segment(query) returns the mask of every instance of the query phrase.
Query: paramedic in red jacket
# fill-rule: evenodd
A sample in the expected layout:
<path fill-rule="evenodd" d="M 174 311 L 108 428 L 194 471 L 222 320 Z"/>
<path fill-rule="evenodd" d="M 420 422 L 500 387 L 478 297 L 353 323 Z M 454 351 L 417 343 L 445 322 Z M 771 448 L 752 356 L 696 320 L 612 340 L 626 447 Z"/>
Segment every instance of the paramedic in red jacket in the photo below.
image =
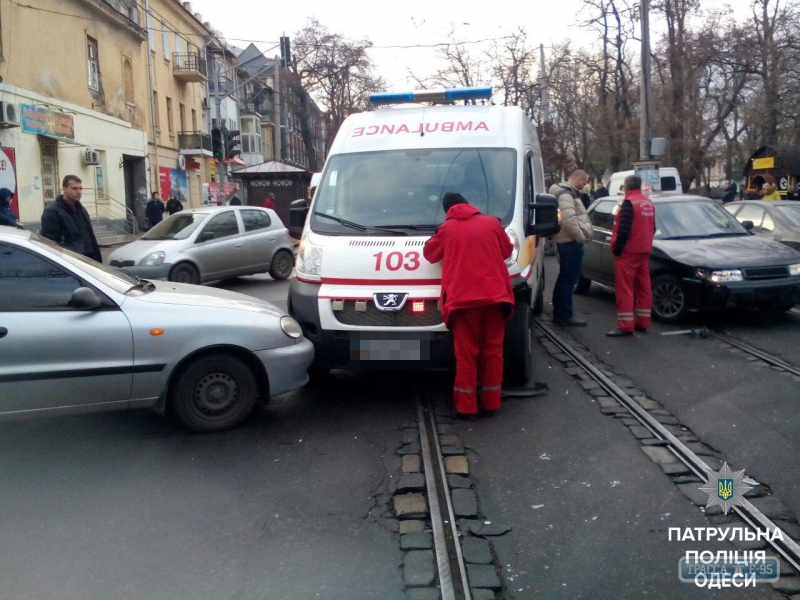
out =
<path fill-rule="evenodd" d="M 431 263 L 442 261 L 441 311 L 446 325 L 453 335 L 456 360 L 456 376 L 454 386 L 454 398 L 456 410 L 460 415 L 477 415 L 479 395 L 484 410 L 491 414 L 500 407 L 503 366 L 503 349 L 505 324 L 512 313 L 514 300 L 509 273 L 505 261 L 512 253 L 513 247 L 498 218 L 482 214 L 458 193 L 447 193 L 442 200 L 447 219 L 424 247 L 424 256 Z"/>
<path fill-rule="evenodd" d="M 618 328 L 605 334 L 612 337 L 632 336 L 634 330 L 644 332 L 649 328 L 651 319 L 652 295 L 649 267 L 649 259 L 652 248 L 655 231 L 655 207 L 651 200 L 642 194 L 641 188 L 642 182 L 640 177 L 634 175 L 626 178 L 623 187 L 625 197 L 615 219 L 612 231 L 611 248 L 615 258 L 615 288 Z"/>

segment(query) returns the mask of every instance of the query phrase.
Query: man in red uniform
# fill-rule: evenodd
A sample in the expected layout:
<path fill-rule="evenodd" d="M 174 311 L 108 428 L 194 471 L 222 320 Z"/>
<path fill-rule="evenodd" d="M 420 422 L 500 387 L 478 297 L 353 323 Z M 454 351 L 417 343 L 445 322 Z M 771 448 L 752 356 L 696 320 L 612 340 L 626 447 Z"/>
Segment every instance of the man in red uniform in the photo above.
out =
<path fill-rule="evenodd" d="M 505 323 L 512 314 L 514 300 L 509 273 L 505 261 L 514 249 L 498 218 L 482 214 L 459 194 L 449 193 L 442 199 L 447 218 L 424 248 L 424 256 L 431 263 L 442 261 L 441 309 L 444 322 L 453 334 L 456 359 L 456 376 L 454 386 L 454 400 L 458 415 L 473 416 L 477 414 L 479 391 L 482 408 L 491 415 L 500 407 L 503 370 L 503 350 Z"/>
<path fill-rule="evenodd" d="M 626 178 L 623 185 L 624 199 L 615 219 L 612 231 L 611 248 L 615 258 L 615 287 L 618 328 L 605 334 L 611 337 L 632 336 L 634 331 L 646 332 L 650 325 L 652 302 L 652 294 L 649 270 L 649 259 L 652 248 L 655 231 L 655 208 L 651 200 L 642 194 L 641 188 L 642 182 L 640 177 L 633 175 Z"/>

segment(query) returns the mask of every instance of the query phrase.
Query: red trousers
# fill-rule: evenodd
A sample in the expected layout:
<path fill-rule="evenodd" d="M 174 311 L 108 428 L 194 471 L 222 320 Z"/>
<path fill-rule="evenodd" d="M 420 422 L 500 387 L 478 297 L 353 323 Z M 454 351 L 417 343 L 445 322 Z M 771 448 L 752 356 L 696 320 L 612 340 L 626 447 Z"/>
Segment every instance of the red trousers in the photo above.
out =
<path fill-rule="evenodd" d="M 449 327 L 453 334 L 456 360 L 456 375 L 454 385 L 454 398 L 456 409 L 459 413 L 474 414 L 478 412 L 478 394 L 485 410 L 498 410 L 501 402 L 501 389 L 503 374 L 503 348 L 506 318 L 501 304 L 493 304 L 482 307 L 456 310 L 451 314 Z"/>
<path fill-rule="evenodd" d="M 650 326 L 652 303 L 652 293 L 649 269 L 649 253 L 624 253 L 619 257 L 615 257 L 615 290 L 618 325 L 619 329 L 626 331 L 633 331 L 635 326 L 646 329 Z"/>

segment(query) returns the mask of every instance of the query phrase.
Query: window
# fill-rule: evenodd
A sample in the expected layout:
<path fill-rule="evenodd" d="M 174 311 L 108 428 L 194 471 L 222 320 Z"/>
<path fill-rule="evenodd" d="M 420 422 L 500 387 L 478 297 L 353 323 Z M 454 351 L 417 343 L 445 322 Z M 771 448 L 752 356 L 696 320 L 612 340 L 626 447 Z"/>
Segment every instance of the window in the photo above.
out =
<path fill-rule="evenodd" d="M 240 212 L 244 225 L 245 231 L 247 232 L 270 227 L 271 223 L 270 217 L 266 212 L 258 210 L 254 210 L 241 210 Z"/>
<path fill-rule="evenodd" d="M 158 100 L 158 94 L 156 91 L 152 91 L 155 114 L 155 121 L 156 129 L 160 131 L 160 112 Z"/>
<path fill-rule="evenodd" d="M 158 240 L 175 239 L 179 240 L 188 238 L 206 219 L 207 215 L 200 213 L 190 213 L 182 212 L 173 218 L 165 219 L 149 230 L 143 237 L 143 239 L 152 240 Z"/>
<path fill-rule="evenodd" d="M 98 44 L 96 40 L 87 36 L 88 77 L 88 87 L 95 90 L 100 90 L 100 73 L 98 49 Z"/>
<path fill-rule="evenodd" d="M 54 201 L 58 193 L 59 185 L 58 154 L 58 141 L 43 136 L 39 138 L 42 167 L 42 183 L 43 197 L 45 205 Z"/>
<path fill-rule="evenodd" d="M 134 89 L 132 67 L 131 59 L 124 57 L 123 64 L 123 72 L 124 84 L 125 98 L 127 102 L 132 103 L 134 102 Z"/>
<path fill-rule="evenodd" d="M 242 118 L 241 123 L 241 132 L 240 136 L 242 153 L 261 153 L 261 140 L 260 125 L 256 119 Z"/>
<path fill-rule="evenodd" d="M 761 231 L 771 232 L 774 231 L 774 221 L 771 215 L 767 212 L 764 216 L 763 222 L 762 222 L 760 227 Z"/>
<path fill-rule="evenodd" d="M 4 283 L 0 288 L 0 312 L 27 312 L 41 310 L 68 309 L 67 305 L 73 293 L 80 285 L 79 281 L 55 265 L 29 252 L 10 246 L 0 244 L 0 280 Z"/>
<path fill-rule="evenodd" d="M 168 130 L 171 136 L 174 134 L 173 116 L 172 99 L 168 97 L 166 99 L 167 116 L 168 124 Z"/>
<path fill-rule="evenodd" d="M 214 232 L 214 239 L 218 239 L 239 234 L 237 221 L 233 211 L 227 211 L 223 213 L 213 217 L 204 228 L 203 232 Z"/>
<path fill-rule="evenodd" d="M 181 53 L 181 38 L 178 32 L 175 32 L 174 40 L 175 42 L 175 52 L 179 54 Z"/>
<path fill-rule="evenodd" d="M 748 220 L 753 222 L 755 230 L 760 227 L 764 214 L 764 209 L 754 204 L 746 204 L 736 216 L 737 220 L 741 223 Z"/>
<path fill-rule="evenodd" d="M 169 43 L 168 27 L 166 22 L 162 21 L 161 25 L 162 27 L 162 35 L 163 55 L 166 60 L 169 60 L 170 56 Z"/>
<path fill-rule="evenodd" d="M 677 182 L 674 176 L 667 176 L 661 177 L 661 181 L 660 183 L 662 192 L 671 191 L 677 191 Z"/>
<path fill-rule="evenodd" d="M 192 131 L 199 131 L 197 127 L 197 113 L 195 109 L 192 109 L 191 111 L 192 127 Z"/>
<path fill-rule="evenodd" d="M 179 118 L 180 132 L 186 132 L 186 111 L 184 103 L 179 103 Z"/>
<path fill-rule="evenodd" d="M 614 213 L 614 209 L 617 204 L 615 201 L 605 201 L 599 203 L 594 210 L 589 213 L 590 220 L 593 226 L 601 229 L 610 230 L 612 229 L 615 216 Z"/>

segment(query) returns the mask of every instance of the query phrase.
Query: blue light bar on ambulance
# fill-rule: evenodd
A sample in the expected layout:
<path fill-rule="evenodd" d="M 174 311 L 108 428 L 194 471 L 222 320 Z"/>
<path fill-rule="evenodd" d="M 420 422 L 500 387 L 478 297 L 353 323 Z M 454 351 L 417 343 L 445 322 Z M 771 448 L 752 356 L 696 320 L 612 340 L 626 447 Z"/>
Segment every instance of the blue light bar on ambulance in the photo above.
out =
<path fill-rule="evenodd" d="M 447 90 L 438 90 L 395 93 L 378 93 L 370 95 L 370 102 L 374 105 L 394 104 L 424 102 L 453 102 L 461 100 L 466 100 L 489 99 L 492 97 L 492 87 L 484 87 L 482 88 L 458 88 Z"/>

